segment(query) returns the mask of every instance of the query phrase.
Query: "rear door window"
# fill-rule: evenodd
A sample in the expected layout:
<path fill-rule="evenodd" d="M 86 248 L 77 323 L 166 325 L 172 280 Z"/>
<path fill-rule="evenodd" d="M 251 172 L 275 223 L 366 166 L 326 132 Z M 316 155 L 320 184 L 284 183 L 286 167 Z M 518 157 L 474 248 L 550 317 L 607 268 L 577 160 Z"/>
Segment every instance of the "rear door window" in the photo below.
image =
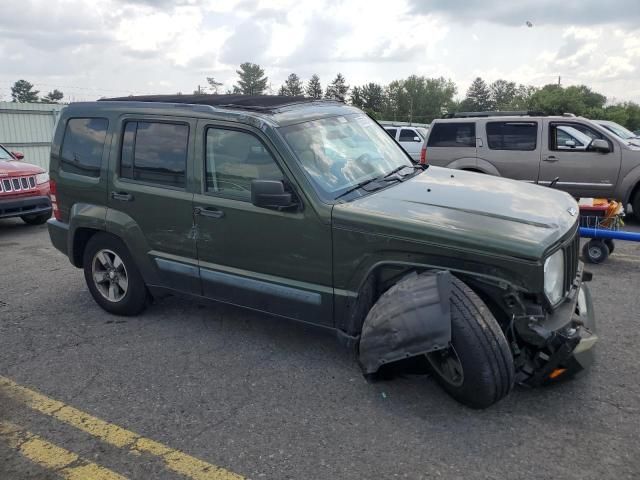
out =
<path fill-rule="evenodd" d="M 389 129 L 385 129 L 390 136 L 395 139 L 397 131 L 397 129 L 393 128 L 387 128 Z"/>
<path fill-rule="evenodd" d="M 475 123 L 469 122 L 461 122 L 459 123 L 437 123 L 432 127 L 428 142 L 428 147 L 471 147 L 475 148 L 476 144 L 476 136 Z"/>
<path fill-rule="evenodd" d="M 120 169 L 120 177 L 150 183 L 179 188 L 185 188 L 187 156 L 188 149 L 189 127 L 185 124 L 181 124 L 162 122 L 136 121 L 126 123 L 124 129 Z"/>
<path fill-rule="evenodd" d="M 421 142 L 422 140 L 419 134 L 415 131 L 411 129 L 401 129 L 400 132 L 399 141 L 402 142 Z M 415 140 L 416 137 L 419 140 Z"/>
<path fill-rule="evenodd" d="M 60 161 L 62 170 L 67 172 L 90 177 L 99 177 L 100 173 L 105 142 L 108 126 L 108 120 L 104 118 L 73 118 L 68 120 L 63 139 Z"/>
<path fill-rule="evenodd" d="M 531 151 L 536 149 L 537 143 L 538 126 L 537 122 L 489 122 L 486 126 L 488 146 L 493 150 L 504 150 Z"/>

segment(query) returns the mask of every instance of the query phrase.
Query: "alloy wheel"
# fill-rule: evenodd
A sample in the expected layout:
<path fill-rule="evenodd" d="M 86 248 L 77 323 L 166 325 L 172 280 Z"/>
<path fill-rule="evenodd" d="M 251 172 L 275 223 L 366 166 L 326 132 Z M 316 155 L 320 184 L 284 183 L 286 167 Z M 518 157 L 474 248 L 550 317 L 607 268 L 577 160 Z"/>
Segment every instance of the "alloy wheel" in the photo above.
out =
<path fill-rule="evenodd" d="M 92 277 L 96 288 L 106 300 L 116 303 L 122 300 L 125 296 L 128 290 L 128 276 L 126 268 L 120 256 L 111 250 L 107 249 L 100 249 L 94 256 L 92 262 Z"/>

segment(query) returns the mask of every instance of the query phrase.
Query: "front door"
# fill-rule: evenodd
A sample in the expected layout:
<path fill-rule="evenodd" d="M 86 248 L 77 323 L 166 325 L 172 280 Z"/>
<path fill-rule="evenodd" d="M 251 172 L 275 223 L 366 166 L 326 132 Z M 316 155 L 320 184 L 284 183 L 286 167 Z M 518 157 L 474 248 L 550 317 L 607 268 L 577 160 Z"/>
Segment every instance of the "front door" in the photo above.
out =
<path fill-rule="evenodd" d="M 143 255 L 138 259 L 139 265 L 148 261 L 157 275 L 155 279 L 145 279 L 150 283 L 189 293 L 200 293 L 197 264 L 196 244 L 193 232 L 193 195 L 188 186 L 187 164 L 189 158 L 193 156 L 193 143 L 190 139 L 194 132 L 196 121 L 179 118 L 153 116 L 149 118 L 141 116 L 122 119 L 119 125 L 118 137 L 118 147 L 112 149 L 112 170 L 109 193 L 109 218 L 108 227 L 122 229 L 114 233 L 123 238 L 129 243 L 133 255 Z"/>
<path fill-rule="evenodd" d="M 259 131 L 248 128 L 239 129 L 201 121 L 198 128 L 199 170 L 203 176 L 202 191 L 194 196 L 195 221 L 197 228 L 197 245 L 203 294 L 213 299 L 316 324 L 332 325 L 333 299 L 331 261 L 331 226 L 321 221 L 313 209 L 300 198 L 301 209 L 282 211 L 256 207 L 251 202 L 251 181 L 255 179 L 283 180 L 289 186 L 294 185 L 285 173 L 282 161 L 265 137 Z"/>
<path fill-rule="evenodd" d="M 571 121 L 560 121 L 548 119 L 545 122 L 545 130 L 543 134 L 543 145 L 542 160 L 540 165 L 539 184 L 547 185 L 558 177 L 556 188 L 566 191 L 576 197 L 611 197 L 614 193 L 614 188 L 619 174 L 621 161 L 621 152 L 619 147 L 602 133 L 591 127 L 579 122 Z M 591 150 L 584 144 L 595 138 L 604 139 L 609 143 L 611 151 L 607 153 L 603 153 Z"/>

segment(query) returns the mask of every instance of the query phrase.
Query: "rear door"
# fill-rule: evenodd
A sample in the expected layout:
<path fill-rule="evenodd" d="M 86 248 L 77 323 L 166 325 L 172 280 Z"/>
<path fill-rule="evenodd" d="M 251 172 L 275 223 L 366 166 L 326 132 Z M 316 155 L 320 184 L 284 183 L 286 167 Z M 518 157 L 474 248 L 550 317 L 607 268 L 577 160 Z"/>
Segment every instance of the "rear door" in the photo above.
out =
<path fill-rule="evenodd" d="M 127 116 L 120 120 L 117 147 L 112 150 L 112 161 L 116 167 L 109 186 L 109 225 L 124 230 L 118 233 L 131 242 L 136 242 L 135 250 L 144 252 L 159 271 L 158 280 L 160 285 L 189 293 L 200 293 L 195 238 L 193 226 L 193 195 L 188 186 L 188 159 L 193 156 L 193 138 L 196 122 L 190 119 L 162 116 Z"/>
<path fill-rule="evenodd" d="M 480 168 L 482 159 L 494 166 L 502 177 L 526 181 L 533 183 L 537 181 L 540 161 L 540 154 L 541 126 L 539 121 L 520 120 L 516 121 L 501 121 L 483 120 L 478 122 L 478 127 L 484 129 L 486 134 L 486 142 L 479 143 L 477 155 Z"/>
<path fill-rule="evenodd" d="M 621 165 L 621 150 L 614 142 L 601 132 L 590 126 L 580 122 L 549 119 L 544 119 L 545 129 L 543 133 L 543 149 L 539 177 L 539 183 L 545 185 L 550 183 L 557 178 L 556 188 L 566 191 L 576 197 L 610 197 L 614 195 L 614 191 Z M 587 138 L 593 139 L 597 138 L 606 140 L 609 144 L 611 151 L 607 153 L 593 151 L 578 144 L 585 143 Z M 583 136 L 569 134 L 573 131 L 579 131 Z"/>
<path fill-rule="evenodd" d="M 476 168 L 476 126 L 474 122 L 462 122 L 437 122 L 432 124 L 427 141 L 427 163 L 439 166 L 455 168 Z"/>

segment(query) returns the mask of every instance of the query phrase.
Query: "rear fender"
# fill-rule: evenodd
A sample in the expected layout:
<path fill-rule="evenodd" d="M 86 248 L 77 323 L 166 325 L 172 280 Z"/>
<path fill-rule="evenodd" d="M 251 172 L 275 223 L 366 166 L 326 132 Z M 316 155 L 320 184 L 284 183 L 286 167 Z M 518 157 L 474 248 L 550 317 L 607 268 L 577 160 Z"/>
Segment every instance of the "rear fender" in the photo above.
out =
<path fill-rule="evenodd" d="M 481 158 L 477 158 L 477 170 L 483 173 L 495 176 L 501 176 L 501 175 L 495 166 L 486 160 Z"/>
<path fill-rule="evenodd" d="M 107 209 L 105 207 L 92 204 L 82 203 L 75 203 L 71 208 L 69 214 L 69 232 L 67 238 L 67 252 L 70 260 L 74 266 L 81 267 L 81 261 L 78 261 L 78 256 L 76 253 L 76 242 L 79 236 L 77 231 L 86 229 L 90 230 L 101 231 L 107 230 L 105 221 Z"/>
<path fill-rule="evenodd" d="M 463 170 L 468 169 L 477 169 L 477 163 L 475 157 L 466 157 L 464 158 L 460 158 L 455 160 L 444 166 L 447 168 Z M 428 160 L 428 153 L 427 158 Z"/>
<path fill-rule="evenodd" d="M 364 373 L 373 374 L 384 364 L 423 354 L 446 347 L 451 340 L 451 325 L 450 302 L 452 276 L 449 271 L 433 271 L 419 274 L 414 271 L 383 294 L 366 316 L 362 329 L 359 345 L 359 362 Z"/>

